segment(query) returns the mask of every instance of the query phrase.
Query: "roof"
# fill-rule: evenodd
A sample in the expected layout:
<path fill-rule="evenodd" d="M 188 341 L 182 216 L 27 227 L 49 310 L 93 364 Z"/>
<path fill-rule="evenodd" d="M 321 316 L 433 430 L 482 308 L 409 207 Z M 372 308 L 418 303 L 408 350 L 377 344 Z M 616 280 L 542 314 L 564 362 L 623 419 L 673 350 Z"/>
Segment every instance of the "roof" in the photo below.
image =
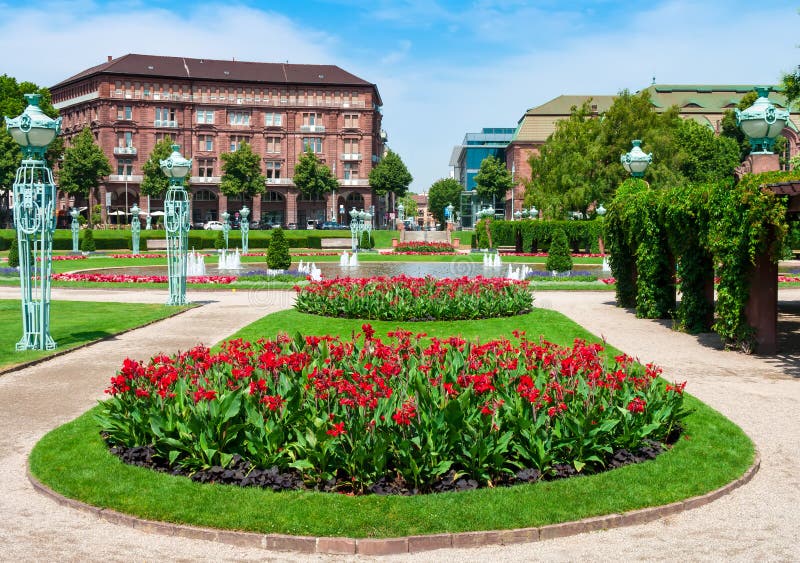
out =
<path fill-rule="evenodd" d="M 368 86 L 373 87 L 378 98 L 378 105 L 381 105 L 376 85 L 366 81 L 334 65 L 326 65 L 250 62 L 245 61 L 204 59 L 135 54 L 128 54 L 85 70 L 55 85 L 51 89 L 61 87 L 88 77 L 101 74 L 127 76 L 137 76 L 143 78 L 173 78 L 214 81 L 337 86 Z"/>

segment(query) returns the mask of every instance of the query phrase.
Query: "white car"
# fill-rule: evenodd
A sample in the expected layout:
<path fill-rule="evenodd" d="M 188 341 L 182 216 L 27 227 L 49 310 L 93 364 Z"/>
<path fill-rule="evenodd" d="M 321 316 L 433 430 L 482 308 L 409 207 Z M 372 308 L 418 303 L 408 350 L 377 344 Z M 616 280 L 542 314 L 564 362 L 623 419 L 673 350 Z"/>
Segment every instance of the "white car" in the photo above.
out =
<path fill-rule="evenodd" d="M 219 231 L 223 230 L 223 225 L 221 222 L 217 221 L 209 221 L 204 224 L 203 228 L 206 230 L 214 230 Z"/>

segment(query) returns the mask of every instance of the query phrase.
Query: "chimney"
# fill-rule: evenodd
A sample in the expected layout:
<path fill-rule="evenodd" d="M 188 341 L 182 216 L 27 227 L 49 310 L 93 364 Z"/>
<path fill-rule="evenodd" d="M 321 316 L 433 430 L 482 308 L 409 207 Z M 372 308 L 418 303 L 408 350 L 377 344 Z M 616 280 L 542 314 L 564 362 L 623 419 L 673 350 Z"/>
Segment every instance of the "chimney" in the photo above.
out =
<path fill-rule="evenodd" d="M 111 62 L 113 59 L 114 58 L 110 55 L 108 55 L 107 58 L 107 62 Z"/>

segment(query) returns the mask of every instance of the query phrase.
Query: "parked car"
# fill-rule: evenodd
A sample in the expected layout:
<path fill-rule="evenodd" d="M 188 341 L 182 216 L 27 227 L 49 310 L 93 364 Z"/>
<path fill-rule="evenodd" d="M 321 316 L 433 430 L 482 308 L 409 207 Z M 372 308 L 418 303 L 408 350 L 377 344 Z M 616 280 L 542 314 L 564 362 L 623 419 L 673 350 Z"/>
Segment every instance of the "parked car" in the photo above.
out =
<path fill-rule="evenodd" d="M 290 230 L 297 230 L 297 224 L 295 223 L 290 223 L 287 225 L 287 229 Z"/>
<path fill-rule="evenodd" d="M 203 229 L 208 230 L 215 230 L 219 231 L 223 230 L 223 225 L 221 222 L 217 221 L 208 221 L 203 225 Z"/>
<path fill-rule="evenodd" d="M 326 230 L 335 230 L 345 229 L 349 228 L 345 225 L 340 224 L 336 222 L 332 222 L 328 221 L 330 222 L 325 222 L 321 224 L 321 229 Z"/>
<path fill-rule="evenodd" d="M 317 228 L 317 222 L 314 220 L 308 220 L 306 225 L 306 229 L 309 230 L 313 230 Z"/>

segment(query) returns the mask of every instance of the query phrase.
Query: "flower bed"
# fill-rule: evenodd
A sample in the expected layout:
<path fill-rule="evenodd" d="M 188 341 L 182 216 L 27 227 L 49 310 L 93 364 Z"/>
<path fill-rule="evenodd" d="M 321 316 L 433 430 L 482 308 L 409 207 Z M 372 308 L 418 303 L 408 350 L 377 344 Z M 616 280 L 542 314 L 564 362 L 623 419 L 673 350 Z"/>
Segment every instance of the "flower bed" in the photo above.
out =
<path fill-rule="evenodd" d="M 395 248 L 395 253 L 402 254 L 421 254 L 442 253 L 446 253 L 450 254 L 454 252 L 453 246 L 449 243 L 433 242 L 415 242 L 400 242 Z"/>
<path fill-rule="evenodd" d="M 337 317 L 404 321 L 473 319 L 508 316 L 526 313 L 532 309 L 533 298 L 528 282 L 500 278 L 464 277 L 456 279 L 416 278 L 401 275 L 396 277 L 352 278 L 339 278 L 314 282 L 302 287 L 294 287 L 298 293 L 295 306 L 301 312 Z"/>
<path fill-rule="evenodd" d="M 119 259 L 140 259 L 163 258 L 167 258 L 166 254 L 113 254 L 109 257 Z"/>
<path fill-rule="evenodd" d="M 103 274 L 67 273 L 57 273 L 52 275 L 52 280 L 57 281 L 84 282 L 117 283 L 168 283 L 168 276 L 154 275 Z M 229 284 L 237 280 L 236 276 L 186 276 L 187 283 L 208 284 Z"/>
<path fill-rule="evenodd" d="M 88 258 L 83 255 L 53 255 L 51 258 L 52 261 L 61 261 L 80 260 L 84 260 Z M 39 259 L 37 256 L 37 262 Z"/>
<path fill-rule="evenodd" d="M 514 340 L 501 339 L 483 343 L 468 343 L 457 337 L 425 341 L 400 328 L 390 334 L 387 343 L 377 338 L 368 323 L 354 341 L 312 336 L 250 342 L 235 340 L 224 343 L 218 354 L 200 346 L 174 357 L 157 356 L 145 364 L 128 358 L 111 382 L 97 418 L 109 446 L 131 460 L 150 458 L 164 470 L 193 474 L 199 480 L 267 486 L 277 489 L 306 487 L 345 492 L 417 492 L 454 490 L 520 482 L 598 471 L 624 463 L 637 448 L 659 451 L 658 443 L 676 438 L 683 416 L 683 384 L 666 385 L 657 378 L 661 370 L 651 365 L 641 366 L 625 355 L 604 361 L 602 345 L 576 341 L 572 347 L 561 347 L 516 333 Z"/>
<path fill-rule="evenodd" d="M 521 252 L 511 252 L 501 251 L 500 254 L 504 256 L 534 257 L 547 257 L 549 254 L 546 252 L 535 252 L 531 253 Z M 607 256 L 600 253 L 571 253 L 570 256 L 576 258 L 601 258 Z"/>

